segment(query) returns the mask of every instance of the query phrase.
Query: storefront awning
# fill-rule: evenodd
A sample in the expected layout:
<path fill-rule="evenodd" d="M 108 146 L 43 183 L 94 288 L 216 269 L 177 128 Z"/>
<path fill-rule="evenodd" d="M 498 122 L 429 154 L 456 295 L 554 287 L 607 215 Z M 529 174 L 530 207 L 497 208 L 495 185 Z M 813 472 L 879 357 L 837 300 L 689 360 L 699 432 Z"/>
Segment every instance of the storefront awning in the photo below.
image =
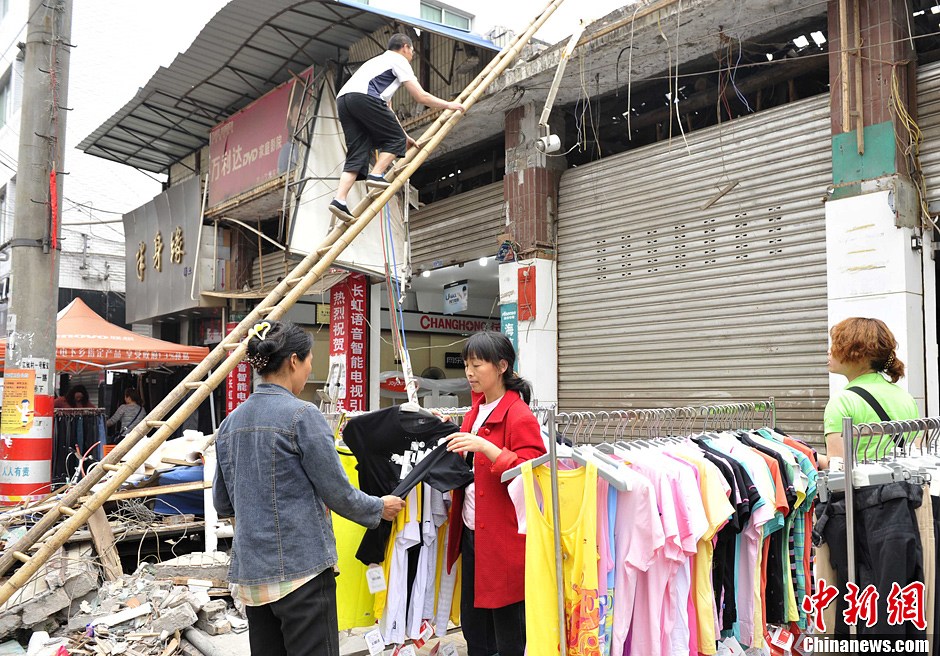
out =
<path fill-rule="evenodd" d="M 179 54 L 170 66 L 160 68 L 134 98 L 79 144 L 79 148 L 90 154 L 159 174 L 208 143 L 209 131 L 215 125 L 311 65 L 323 65 L 331 61 L 346 61 L 349 47 L 391 21 L 445 36 L 490 51 L 499 50 L 494 44 L 475 35 L 441 25 L 345 0 L 232 0 L 213 17 L 185 53 Z"/>

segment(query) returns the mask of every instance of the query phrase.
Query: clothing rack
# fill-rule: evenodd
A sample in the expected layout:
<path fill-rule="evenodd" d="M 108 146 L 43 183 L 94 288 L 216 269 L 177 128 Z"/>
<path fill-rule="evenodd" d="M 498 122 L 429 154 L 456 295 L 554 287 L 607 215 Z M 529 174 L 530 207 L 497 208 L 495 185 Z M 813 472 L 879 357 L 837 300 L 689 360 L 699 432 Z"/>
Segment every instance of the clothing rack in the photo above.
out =
<path fill-rule="evenodd" d="M 529 406 L 541 425 L 548 428 L 548 454 L 549 458 L 559 625 L 559 656 L 567 656 L 562 549 L 561 544 L 558 476 L 557 435 L 560 426 L 575 445 L 584 437 L 591 442 L 599 428 L 603 431 L 598 441 L 629 439 L 650 439 L 667 436 L 689 436 L 695 434 L 697 425 L 701 426 L 700 430 L 745 427 L 757 419 L 772 426 L 776 424 L 775 399 L 771 397 L 763 401 L 663 408 L 589 411 L 566 413 L 558 413 L 556 403 L 533 403 Z M 328 412 L 324 414 L 334 431 L 342 419 L 365 414 L 362 412 Z M 470 411 L 469 407 L 435 408 L 440 413 L 458 421 Z M 572 434 L 567 434 L 568 429 L 574 430 Z"/>
<path fill-rule="evenodd" d="M 104 408 L 90 407 L 88 408 L 54 408 L 53 432 L 54 436 L 52 466 L 53 483 L 64 483 L 73 478 L 77 469 L 81 472 L 91 466 L 91 461 L 87 465 L 83 462 L 88 459 L 93 462 L 102 460 L 103 446 L 106 440 L 106 431 L 105 426 L 106 412 Z"/>
<path fill-rule="evenodd" d="M 847 582 L 855 584 L 857 576 L 854 534 L 855 519 L 854 504 L 854 493 L 856 473 L 859 465 L 857 447 L 853 448 L 853 442 L 859 446 L 862 437 L 877 438 L 876 452 L 881 456 L 875 459 L 864 457 L 861 464 L 892 460 L 898 456 L 910 456 L 915 448 L 923 450 L 927 453 L 936 455 L 940 433 L 940 417 L 932 417 L 909 420 L 854 424 L 851 417 L 844 417 L 842 429 L 844 461 L 844 489 L 846 509 L 847 569 Z M 854 624 L 849 628 L 851 635 L 856 635 L 856 628 Z"/>
<path fill-rule="evenodd" d="M 549 430 L 548 451 L 549 455 L 559 629 L 559 656 L 567 656 L 567 643 L 563 581 L 563 561 L 561 544 L 558 481 L 558 461 L 556 449 L 558 427 L 574 430 L 569 437 L 575 445 L 584 437 L 594 437 L 598 428 L 603 430 L 599 441 L 663 437 L 695 434 L 695 422 L 702 422 L 702 433 L 710 424 L 714 428 L 726 427 L 731 430 L 757 418 L 766 418 L 773 427 L 776 418 L 774 397 L 765 401 L 666 408 L 587 411 L 567 413 L 558 413 L 554 404 L 531 407 L 540 421 L 547 417 Z"/>
<path fill-rule="evenodd" d="M 772 397 L 765 401 L 668 408 L 588 411 L 557 414 L 557 418 L 573 443 L 604 442 L 608 440 L 652 439 L 663 436 L 686 436 L 707 431 L 748 427 L 757 420 L 772 427 L 776 422 L 775 402 Z"/>

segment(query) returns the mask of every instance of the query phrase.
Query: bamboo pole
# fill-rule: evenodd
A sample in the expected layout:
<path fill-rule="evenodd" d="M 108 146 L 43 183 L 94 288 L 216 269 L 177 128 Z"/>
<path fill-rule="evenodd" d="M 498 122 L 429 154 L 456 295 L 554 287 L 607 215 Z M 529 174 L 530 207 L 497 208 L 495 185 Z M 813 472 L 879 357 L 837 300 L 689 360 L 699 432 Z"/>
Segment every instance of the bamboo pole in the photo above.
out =
<path fill-rule="evenodd" d="M 839 0 L 840 56 L 841 108 L 841 128 L 843 133 L 850 131 L 850 109 L 851 99 L 849 89 L 849 62 L 848 39 L 848 11 L 847 4 L 848 0 Z"/>
<path fill-rule="evenodd" d="M 66 519 L 55 532 L 0 588 L 0 604 L 5 603 L 13 593 L 27 583 L 36 572 L 95 511 L 117 491 L 120 486 L 182 423 L 225 378 L 243 358 L 247 350 L 247 333 L 253 325 L 262 319 L 277 320 L 327 271 L 335 260 L 405 183 L 462 117 L 462 112 L 451 112 L 446 116 L 442 115 L 420 139 L 427 142 L 413 154 L 411 160 L 384 191 L 372 201 L 354 223 L 346 227 L 339 225 L 331 231 L 320 247 L 301 261 L 288 277 L 281 281 L 196 368 L 149 413 L 146 418 L 70 491 L 56 508 L 48 512 L 14 545 L 6 549 L 0 559 L 0 575 L 5 574 L 15 562 L 23 560 L 19 556 L 34 545 L 64 514 Z M 496 64 L 486 68 L 460 96 L 468 109 L 481 97 L 487 86 L 503 72 L 524 46 L 564 0 L 553 0 L 513 44 L 504 48 Z M 70 509 L 101 480 L 106 470 L 113 470 L 117 473 L 76 510 Z M 191 391 L 190 397 L 166 421 L 162 419 Z M 157 428 L 156 432 L 143 442 L 149 428 Z M 211 369 L 221 362 L 220 366 L 210 374 Z"/>

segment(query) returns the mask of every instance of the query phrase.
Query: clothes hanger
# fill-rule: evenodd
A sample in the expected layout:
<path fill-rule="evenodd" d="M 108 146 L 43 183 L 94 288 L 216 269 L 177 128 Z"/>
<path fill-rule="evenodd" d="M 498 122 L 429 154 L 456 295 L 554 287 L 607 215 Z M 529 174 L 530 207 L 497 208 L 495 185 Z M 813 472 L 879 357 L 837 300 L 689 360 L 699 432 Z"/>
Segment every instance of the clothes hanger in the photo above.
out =
<path fill-rule="evenodd" d="M 599 475 L 605 479 L 609 484 L 620 491 L 627 492 L 632 491 L 632 486 L 629 480 L 620 473 L 621 468 L 621 464 L 600 451 L 593 445 L 587 444 L 575 448 L 574 453 L 595 465 Z"/>
<path fill-rule="evenodd" d="M 861 444 L 861 438 L 867 434 L 868 438 L 866 450 L 877 433 L 878 439 L 876 453 L 881 452 L 881 446 L 884 436 L 884 429 L 880 428 L 876 431 L 876 425 L 863 424 L 858 427 L 857 434 L 858 439 L 856 443 L 853 456 L 857 464 L 853 468 L 853 476 L 852 485 L 856 488 L 895 482 L 895 470 L 883 464 L 865 459 L 859 464 L 858 450 Z"/>

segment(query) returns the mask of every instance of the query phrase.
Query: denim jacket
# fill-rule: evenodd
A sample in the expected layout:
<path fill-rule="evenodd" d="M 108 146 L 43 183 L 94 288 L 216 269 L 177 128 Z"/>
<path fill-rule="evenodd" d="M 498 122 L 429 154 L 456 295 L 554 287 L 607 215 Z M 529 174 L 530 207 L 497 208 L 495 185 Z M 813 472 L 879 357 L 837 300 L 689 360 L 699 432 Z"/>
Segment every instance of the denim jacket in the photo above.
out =
<path fill-rule="evenodd" d="M 217 466 L 213 488 L 214 503 L 220 515 L 235 515 L 236 523 L 229 578 L 230 582 L 245 585 L 265 584 L 314 576 L 337 564 L 336 546 L 328 507 L 343 517 L 370 528 L 378 527 L 384 502 L 352 487 L 341 465 L 328 424 L 315 405 L 296 398 L 290 391 L 276 384 L 262 383 L 219 427 L 216 443 Z"/>

